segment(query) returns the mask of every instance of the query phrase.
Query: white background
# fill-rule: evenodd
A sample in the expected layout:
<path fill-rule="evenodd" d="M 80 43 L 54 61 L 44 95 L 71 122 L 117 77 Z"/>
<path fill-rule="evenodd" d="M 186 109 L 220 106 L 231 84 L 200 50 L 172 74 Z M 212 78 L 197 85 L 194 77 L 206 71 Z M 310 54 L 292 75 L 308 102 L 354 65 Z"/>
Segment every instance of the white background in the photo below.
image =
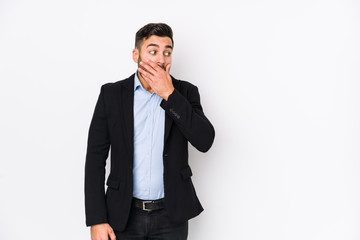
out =
<path fill-rule="evenodd" d="M 90 239 L 89 230 L 85 225 L 83 186 L 85 155 L 88 129 L 101 84 L 127 78 L 137 69 L 131 58 L 135 32 L 148 22 L 166 22 L 173 28 L 175 44 L 171 73 L 175 77 L 189 81 L 198 86 L 204 111 L 217 130 L 213 147 L 205 155 L 191 148 L 190 155 L 194 184 L 205 211 L 198 217 L 190 221 L 189 240 L 239 239 L 244 240 L 317 240 L 360 239 L 360 51 L 360 1 L 335 0 L 275 1 L 183 1 L 176 3 L 169 1 L 114 1 L 64 0 L 60 1 L 38 0 L 0 0 L 0 11 L 0 240 L 25 239 Z"/>

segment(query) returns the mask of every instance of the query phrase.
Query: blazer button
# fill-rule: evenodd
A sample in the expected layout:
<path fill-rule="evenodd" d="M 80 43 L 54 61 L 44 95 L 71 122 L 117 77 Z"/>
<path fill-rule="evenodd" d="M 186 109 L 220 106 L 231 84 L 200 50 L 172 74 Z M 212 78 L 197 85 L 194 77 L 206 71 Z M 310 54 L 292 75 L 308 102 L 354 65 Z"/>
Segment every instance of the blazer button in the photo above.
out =
<path fill-rule="evenodd" d="M 168 157 L 168 154 L 164 154 L 164 157 Z"/>

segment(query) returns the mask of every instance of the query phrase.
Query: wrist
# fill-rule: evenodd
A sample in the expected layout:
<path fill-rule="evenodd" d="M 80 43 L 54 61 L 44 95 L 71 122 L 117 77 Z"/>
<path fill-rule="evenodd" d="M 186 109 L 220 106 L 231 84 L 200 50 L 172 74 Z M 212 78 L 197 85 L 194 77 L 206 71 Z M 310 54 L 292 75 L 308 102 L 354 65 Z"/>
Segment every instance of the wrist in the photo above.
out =
<path fill-rule="evenodd" d="M 167 101 L 169 97 L 174 91 L 176 89 L 173 88 L 165 94 L 163 98 L 166 102 Z"/>

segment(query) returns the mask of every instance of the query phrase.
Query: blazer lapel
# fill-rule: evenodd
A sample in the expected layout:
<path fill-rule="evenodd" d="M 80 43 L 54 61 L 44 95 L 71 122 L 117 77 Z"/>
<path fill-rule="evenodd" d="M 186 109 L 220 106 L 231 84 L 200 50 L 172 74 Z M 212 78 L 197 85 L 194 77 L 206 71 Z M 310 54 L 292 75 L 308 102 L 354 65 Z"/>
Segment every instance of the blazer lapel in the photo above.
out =
<path fill-rule="evenodd" d="M 134 125 L 133 115 L 134 93 L 134 74 L 128 78 L 122 85 L 121 92 L 120 97 L 121 95 L 121 101 L 122 109 L 121 113 L 120 113 L 124 120 L 125 124 L 124 130 L 127 132 L 128 139 L 130 150 L 130 152 L 134 152 L 133 151 Z"/>
<path fill-rule="evenodd" d="M 164 139 L 164 143 L 166 143 L 170 133 L 171 128 L 173 121 L 173 120 L 166 112 L 165 114 L 165 130 Z"/>
<path fill-rule="evenodd" d="M 170 133 L 171 128 L 173 123 L 173 119 L 166 113 L 165 114 L 165 130 L 164 139 L 164 143 L 166 143 Z M 172 81 L 174 88 L 177 88 L 177 83 L 175 82 L 173 77 L 171 75 Z"/>

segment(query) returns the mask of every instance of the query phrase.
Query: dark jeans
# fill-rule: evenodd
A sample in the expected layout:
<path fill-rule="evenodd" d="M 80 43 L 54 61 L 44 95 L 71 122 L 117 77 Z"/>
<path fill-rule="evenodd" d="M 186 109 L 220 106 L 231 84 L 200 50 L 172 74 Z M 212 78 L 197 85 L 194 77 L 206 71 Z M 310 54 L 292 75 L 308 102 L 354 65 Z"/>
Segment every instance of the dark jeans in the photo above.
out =
<path fill-rule="evenodd" d="M 122 232 L 115 231 L 116 239 L 119 240 L 141 240 L 186 240 L 188 233 L 188 221 L 180 224 L 175 224 L 170 222 L 169 218 L 165 209 L 155 210 L 157 211 L 147 212 L 142 210 L 134 207 L 132 207 L 126 229 Z"/>

